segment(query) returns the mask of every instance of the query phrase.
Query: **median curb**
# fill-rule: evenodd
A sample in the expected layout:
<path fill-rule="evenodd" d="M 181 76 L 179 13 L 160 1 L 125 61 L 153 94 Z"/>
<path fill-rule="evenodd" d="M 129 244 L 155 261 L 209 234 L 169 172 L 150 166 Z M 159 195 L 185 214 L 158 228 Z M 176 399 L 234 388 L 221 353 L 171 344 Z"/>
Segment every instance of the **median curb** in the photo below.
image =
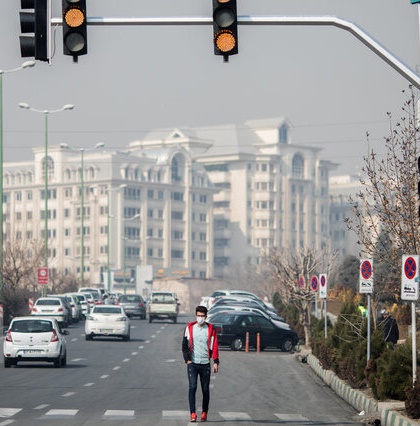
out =
<path fill-rule="evenodd" d="M 317 358 L 309 352 L 307 355 L 299 354 L 302 361 L 305 357 L 310 366 L 319 377 L 329 386 L 333 389 L 335 393 L 359 411 L 372 416 L 380 417 L 381 422 L 381 426 L 420 426 L 420 423 L 404 416 L 394 409 L 404 409 L 404 402 L 399 401 L 395 402 L 380 402 L 366 395 L 361 391 L 353 389 L 330 370 L 325 370 Z"/>

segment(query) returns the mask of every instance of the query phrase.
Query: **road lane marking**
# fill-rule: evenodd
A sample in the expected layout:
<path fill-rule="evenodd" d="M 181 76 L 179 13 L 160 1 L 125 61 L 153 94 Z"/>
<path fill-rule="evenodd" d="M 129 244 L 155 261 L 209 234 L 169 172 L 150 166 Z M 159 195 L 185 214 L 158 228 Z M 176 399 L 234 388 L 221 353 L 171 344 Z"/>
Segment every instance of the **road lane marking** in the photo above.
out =
<path fill-rule="evenodd" d="M 62 397 L 67 397 L 71 396 L 75 394 L 75 392 L 68 392 L 64 394 L 63 393 Z"/>
<path fill-rule="evenodd" d="M 146 340 L 145 343 L 150 343 L 150 340 Z M 153 337 L 153 336 L 152 335 L 152 337 Z"/>
<path fill-rule="evenodd" d="M 175 359 L 169 359 L 165 361 L 168 363 L 173 363 L 178 361 Z"/>
<path fill-rule="evenodd" d="M 131 355 L 136 356 L 134 355 L 138 355 L 138 352 L 132 352 Z"/>
<path fill-rule="evenodd" d="M 92 386 L 96 383 L 93 382 L 89 383 L 87 383 L 83 386 L 88 387 Z"/>
<path fill-rule="evenodd" d="M 235 412 L 220 412 L 220 415 L 226 420 L 230 421 L 247 420 L 251 420 L 251 418 L 247 413 Z"/>
<path fill-rule="evenodd" d="M 134 417 L 135 411 L 136 410 L 106 410 L 104 414 L 104 417 Z"/>
<path fill-rule="evenodd" d="M 34 408 L 36 410 L 41 410 L 49 406 L 49 404 L 42 404 Z"/>
<path fill-rule="evenodd" d="M 86 360 L 86 358 L 75 358 L 70 361 L 72 362 L 78 362 L 84 360 Z"/>
<path fill-rule="evenodd" d="M 78 341 L 78 338 L 75 338 L 71 339 L 71 342 L 75 342 Z"/>
<path fill-rule="evenodd" d="M 130 360 L 130 358 L 126 358 L 121 362 L 129 362 Z"/>
<path fill-rule="evenodd" d="M 105 379 L 109 377 L 109 375 L 103 375 L 99 378 L 101 379 Z"/>
<path fill-rule="evenodd" d="M 112 368 L 114 369 L 112 370 L 116 371 L 120 369 L 122 367 L 118 366 L 116 366 Z"/>
<path fill-rule="evenodd" d="M 152 335 L 151 338 L 155 338 L 156 336 L 157 335 Z M 146 342 L 147 342 L 147 341 L 146 340 Z"/>
<path fill-rule="evenodd" d="M 15 422 L 15 420 L 7 420 L 5 421 L 0 423 L 0 426 L 6 426 Z"/>
<path fill-rule="evenodd" d="M 45 416 L 64 416 L 68 417 L 71 416 L 75 416 L 78 412 L 80 410 L 76 409 L 52 409 L 45 413 L 44 417 Z"/>
<path fill-rule="evenodd" d="M 144 349 L 144 346 L 139 346 L 138 349 Z"/>
<path fill-rule="evenodd" d="M 285 421 L 289 421 L 293 422 L 302 421 L 309 422 L 309 420 L 307 417 L 303 416 L 300 414 L 281 414 L 275 413 L 275 417 L 276 415 L 280 420 Z"/>
<path fill-rule="evenodd" d="M 162 417 L 176 418 L 183 419 L 185 418 L 188 419 L 190 413 L 188 412 L 190 411 L 182 410 L 173 411 L 169 410 L 163 410 L 162 413 Z"/>
<path fill-rule="evenodd" d="M 11 408 L 0 408 L 0 419 L 1 417 L 6 418 L 11 417 L 21 411 L 21 409 Z"/>

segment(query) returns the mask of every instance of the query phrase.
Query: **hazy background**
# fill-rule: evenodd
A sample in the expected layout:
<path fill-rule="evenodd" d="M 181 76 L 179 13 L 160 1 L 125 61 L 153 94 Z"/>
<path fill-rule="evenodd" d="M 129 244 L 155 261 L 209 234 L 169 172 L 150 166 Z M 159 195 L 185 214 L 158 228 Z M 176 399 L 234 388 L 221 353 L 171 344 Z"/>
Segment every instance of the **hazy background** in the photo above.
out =
<path fill-rule="evenodd" d="M 69 103 L 76 105 L 74 110 L 51 115 L 49 119 L 49 143 L 54 146 L 64 142 L 77 147 L 90 147 L 101 141 L 109 148 L 121 149 L 131 141 L 142 138 L 151 129 L 200 126 L 215 126 L 234 123 L 240 126 L 248 119 L 287 117 L 293 125 L 293 141 L 298 144 L 323 147 L 322 157 L 341 164 L 334 174 L 354 172 L 363 165 L 362 157 L 367 153 L 366 131 L 370 131 L 372 144 L 379 150 L 388 131 L 387 110 L 398 118 L 406 95 L 401 92 L 408 88 L 408 82 L 347 31 L 331 27 L 239 26 L 239 54 L 231 57 L 229 63 L 223 63 L 222 57 L 213 55 L 212 26 L 179 27 L 88 26 L 88 55 L 80 57 L 78 64 L 74 64 L 71 57 L 62 55 L 62 27 L 54 29 L 56 50 L 51 66 L 37 61 L 37 67 L 3 75 L 4 161 L 32 160 L 31 148 L 44 145 L 44 123 L 42 115 L 18 108 L 18 102 L 26 102 L 38 109 L 55 109 Z M 413 70 L 420 64 L 419 51 L 418 6 L 412 6 L 409 0 L 238 0 L 238 14 L 256 16 L 308 16 L 333 15 L 355 23 Z M 88 16 L 118 17 L 212 16 L 212 0 L 88 0 Z M 0 7 L 0 69 L 9 69 L 20 65 L 25 59 L 20 58 L 19 36 L 20 32 L 19 21 L 20 0 L 2 0 Z M 61 0 L 53 0 L 53 17 L 61 17 Z"/>

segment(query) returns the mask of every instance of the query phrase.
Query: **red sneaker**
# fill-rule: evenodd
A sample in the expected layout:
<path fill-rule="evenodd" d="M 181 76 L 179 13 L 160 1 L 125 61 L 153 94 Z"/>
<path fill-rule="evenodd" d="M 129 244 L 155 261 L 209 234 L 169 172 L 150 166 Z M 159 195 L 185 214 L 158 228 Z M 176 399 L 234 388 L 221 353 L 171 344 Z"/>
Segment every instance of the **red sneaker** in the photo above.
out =
<path fill-rule="evenodd" d="M 206 412 L 202 412 L 200 421 L 202 422 L 206 422 L 207 420 L 207 414 Z"/>
<path fill-rule="evenodd" d="M 190 416 L 190 422 L 196 422 L 197 420 L 197 414 L 195 413 L 191 413 Z"/>

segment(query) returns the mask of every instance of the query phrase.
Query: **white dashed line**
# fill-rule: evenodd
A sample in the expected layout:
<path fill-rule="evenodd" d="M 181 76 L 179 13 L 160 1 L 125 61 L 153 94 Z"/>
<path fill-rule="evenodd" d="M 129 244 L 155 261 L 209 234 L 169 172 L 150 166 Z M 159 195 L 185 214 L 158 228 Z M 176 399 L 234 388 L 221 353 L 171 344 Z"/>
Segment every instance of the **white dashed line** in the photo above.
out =
<path fill-rule="evenodd" d="M 49 406 L 49 404 L 42 404 L 34 408 L 36 410 L 41 410 Z"/>
<path fill-rule="evenodd" d="M 62 395 L 62 397 L 67 397 L 71 396 L 75 394 L 75 392 L 69 392 L 67 393 Z"/>
<path fill-rule="evenodd" d="M 47 416 L 75 416 L 79 410 L 77 409 L 51 409 L 44 415 Z"/>
<path fill-rule="evenodd" d="M 136 356 L 134 355 L 138 355 L 138 352 L 132 352 L 131 355 Z"/>
<path fill-rule="evenodd" d="M 0 417 L 7 418 L 13 416 L 19 412 L 21 411 L 21 409 L 9 408 L 0 408 Z"/>
<path fill-rule="evenodd" d="M 155 338 L 156 336 L 157 335 L 152 335 L 151 338 Z"/>
<path fill-rule="evenodd" d="M 138 349 L 144 349 L 144 346 L 139 346 Z"/>
<path fill-rule="evenodd" d="M 101 379 L 105 379 L 109 377 L 109 375 L 103 375 L 99 378 Z"/>
<path fill-rule="evenodd" d="M 122 367 L 118 366 L 116 366 L 112 368 L 114 369 L 112 370 L 116 371 L 120 369 Z"/>
<path fill-rule="evenodd" d="M 130 358 L 126 358 L 121 362 L 129 362 L 130 360 Z"/>
<path fill-rule="evenodd" d="M 14 420 L 7 420 L 5 421 L 0 423 L 0 426 L 6 426 L 11 424 L 15 422 Z"/>
<path fill-rule="evenodd" d="M 89 383 L 87 383 L 83 386 L 88 387 L 92 386 L 96 383 L 93 382 Z"/>

